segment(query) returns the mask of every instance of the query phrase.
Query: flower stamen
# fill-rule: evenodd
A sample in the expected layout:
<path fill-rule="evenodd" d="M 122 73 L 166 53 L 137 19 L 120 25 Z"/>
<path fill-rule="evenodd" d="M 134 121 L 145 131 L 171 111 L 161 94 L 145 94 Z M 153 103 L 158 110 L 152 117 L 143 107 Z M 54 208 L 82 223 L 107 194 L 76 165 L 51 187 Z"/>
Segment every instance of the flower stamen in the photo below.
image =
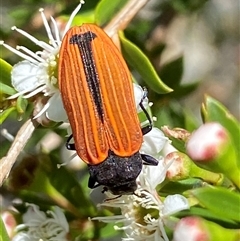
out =
<path fill-rule="evenodd" d="M 56 22 L 54 18 L 51 16 L 50 18 L 52 22 L 54 30 L 56 40 L 55 40 L 58 46 L 62 45 L 61 44 L 60 33 Z"/>
<path fill-rule="evenodd" d="M 70 16 L 70 17 L 67 23 L 63 32 L 63 37 L 69 29 L 74 18 L 81 8 L 82 4 L 84 4 L 84 1 L 80 0 L 80 3 L 79 4 L 75 9 Z"/>
<path fill-rule="evenodd" d="M 0 45 L 4 46 L 6 48 L 20 57 L 34 64 L 38 64 L 38 61 L 37 61 L 31 57 L 21 52 L 7 44 L 4 43 L 4 41 L 0 41 Z"/>
<path fill-rule="evenodd" d="M 42 16 L 43 23 L 45 27 L 45 29 L 47 33 L 49 40 L 50 44 L 53 45 L 54 48 L 58 47 L 54 38 L 52 34 L 52 32 L 47 20 L 45 15 L 44 13 L 44 9 L 42 8 L 40 8 L 39 11 L 41 14 L 41 18 Z"/>
<path fill-rule="evenodd" d="M 21 50 L 25 52 L 26 53 L 40 62 L 44 62 L 46 61 L 35 53 L 23 46 L 16 46 L 17 51 L 18 50 Z"/>
<path fill-rule="evenodd" d="M 52 46 L 42 41 L 40 41 L 34 37 L 23 30 L 18 28 L 15 26 L 14 25 L 11 29 L 16 31 L 24 36 L 30 40 L 37 45 L 41 47 L 49 52 L 51 52 L 55 49 Z"/>

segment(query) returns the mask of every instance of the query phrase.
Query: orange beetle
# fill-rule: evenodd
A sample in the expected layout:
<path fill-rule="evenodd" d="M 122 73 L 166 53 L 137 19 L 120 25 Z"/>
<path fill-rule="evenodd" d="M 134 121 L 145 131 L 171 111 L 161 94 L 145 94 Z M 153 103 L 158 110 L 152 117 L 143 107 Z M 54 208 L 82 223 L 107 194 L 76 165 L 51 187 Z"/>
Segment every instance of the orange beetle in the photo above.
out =
<path fill-rule="evenodd" d="M 139 150 L 143 141 L 143 135 L 152 129 L 152 123 L 150 117 L 144 108 L 141 101 L 140 105 L 150 121 L 150 125 L 142 129 L 137 114 L 134 99 L 133 86 L 130 73 L 126 64 L 118 49 L 104 31 L 100 28 L 93 24 L 84 24 L 81 26 L 71 28 L 66 34 L 62 43 L 59 55 L 59 69 L 58 73 L 59 87 L 64 105 L 72 130 L 73 134 L 69 137 L 66 145 L 68 149 L 75 149 L 80 158 L 88 164 L 90 176 L 88 186 L 94 188 L 100 185 L 104 185 L 104 191 L 108 190 L 117 195 L 133 193 L 137 189 L 136 179 L 142 169 L 142 164 L 157 165 L 159 161 L 148 155 L 139 154 Z M 69 144 L 73 135 L 75 144 Z"/>

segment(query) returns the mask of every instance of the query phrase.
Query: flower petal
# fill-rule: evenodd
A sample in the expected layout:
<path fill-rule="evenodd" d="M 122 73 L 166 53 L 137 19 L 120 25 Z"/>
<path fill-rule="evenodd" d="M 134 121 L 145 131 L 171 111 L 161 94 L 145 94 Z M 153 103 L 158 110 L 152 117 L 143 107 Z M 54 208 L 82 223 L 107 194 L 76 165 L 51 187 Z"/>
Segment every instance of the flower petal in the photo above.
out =
<path fill-rule="evenodd" d="M 144 139 L 140 152 L 154 156 L 155 156 L 161 151 L 168 140 L 169 139 L 165 137 L 162 131 L 161 131 L 157 128 L 153 128 L 150 132 L 145 135 L 144 135 L 143 139 Z"/>
<path fill-rule="evenodd" d="M 60 226 L 61 224 L 62 229 L 63 227 L 65 232 L 69 232 L 69 226 L 67 222 L 66 218 L 62 210 L 57 206 L 55 206 L 54 208 L 54 212 L 53 210 L 52 215 L 56 221 L 57 222 L 58 222 Z"/>
<path fill-rule="evenodd" d="M 136 108 L 138 106 L 142 98 L 144 93 L 142 88 L 141 86 L 134 83 L 133 82 L 134 91 L 134 95 Z"/>
<path fill-rule="evenodd" d="M 17 64 L 13 66 L 12 73 L 12 84 L 15 89 L 19 92 L 29 92 L 35 89 L 45 83 L 41 80 L 46 76 L 47 78 L 47 71 L 45 67 L 38 65 L 33 64 L 27 61 L 22 61 Z"/>
<path fill-rule="evenodd" d="M 28 234 L 24 233 L 21 233 L 17 234 L 17 235 L 13 237 L 12 241 L 32 241 L 31 238 Z"/>
<path fill-rule="evenodd" d="M 34 222 L 36 225 L 36 222 L 40 223 L 46 220 L 47 218 L 44 212 L 40 211 L 39 207 L 36 205 L 32 204 L 29 204 L 28 203 L 29 207 L 26 213 L 24 214 L 23 215 L 23 220 L 25 224 L 30 224 L 31 226 Z"/>
<path fill-rule="evenodd" d="M 164 206 L 162 210 L 163 215 L 165 216 L 169 215 L 173 215 L 172 214 L 182 210 L 189 209 L 189 205 L 188 201 L 184 196 L 177 194 L 173 195 L 168 195 L 164 201 Z"/>
<path fill-rule="evenodd" d="M 166 171 L 162 160 L 160 160 L 158 164 L 158 166 L 153 166 L 145 165 L 144 164 L 142 173 L 139 176 L 139 178 L 141 185 L 142 188 L 148 190 L 153 191 L 156 187 L 156 186 L 164 181 L 166 175 Z M 147 180 L 147 184 L 146 182 Z"/>
<path fill-rule="evenodd" d="M 66 122 L 67 118 L 67 115 L 65 110 L 63 106 L 62 100 L 59 92 L 57 92 L 48 100 L 49 107 L 46 113 L 47 118 L 53 121 L 58 122 L 62 122 L 60 121 Z"/>

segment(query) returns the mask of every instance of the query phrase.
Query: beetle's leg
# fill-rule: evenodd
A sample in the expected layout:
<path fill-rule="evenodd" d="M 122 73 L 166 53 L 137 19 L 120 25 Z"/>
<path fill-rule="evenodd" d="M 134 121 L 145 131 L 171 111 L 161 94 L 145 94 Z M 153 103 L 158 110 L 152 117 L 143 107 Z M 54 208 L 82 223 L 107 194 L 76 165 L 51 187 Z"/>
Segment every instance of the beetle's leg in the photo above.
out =
<path fill-rule="evenodd" d="M 148 93 L 146 88 L 143 88 L 144 93 L 139 104 L 139 105 L 144 113 L 149 122 L 150 123 L 146 126 L 142 128 L 142 131 L 143 135 L 144 135 L 151 131 L 153 126 L 153 122 L 152 119 L 147 111 L 143 105 L 143 102 L 145 98 L 146 98 Z"/>
<path fill-rule="evenodd" d="M 70 135 L 67 140 L 66 143 L 66 148 L 69 150 L 77 150 L 75 148 L 75 144 L 73 143 L 69 143 L 70 141 L 73 137 L 73 135 Z"/>
<path fill-rule="evenodd" d="M 92 189 L 97 188 L 95 187 L 101 186 L 99 185 L 101 184 L 97 183 L 96 182 L 95 178 L 94 178 L 90 176 L 88 182 L 88 187 Z"/>
<path fill-rule="evenodd" d="M 144 165 L 148 165 L 157 166 L 158 164 L 158 160 L 157 160 L 153 157 L 149 155 L 143 154 L 141 154 L 142 159 L 144 162 L 143 163 Z"/>

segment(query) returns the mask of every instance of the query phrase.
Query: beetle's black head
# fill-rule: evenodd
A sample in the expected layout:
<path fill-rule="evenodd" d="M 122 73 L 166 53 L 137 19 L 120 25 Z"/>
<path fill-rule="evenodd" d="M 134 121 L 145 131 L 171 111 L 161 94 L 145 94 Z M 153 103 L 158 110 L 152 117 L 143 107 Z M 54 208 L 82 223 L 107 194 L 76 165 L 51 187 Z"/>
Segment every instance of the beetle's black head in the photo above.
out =
<path fill-rule="evenodd" d="M 120 157 L 111 152 L 110 153 L 107 159 L 101 163 L 97 165 L 89 165 L 89 174 L 90 172 L 89 185 L 90 189 L 100 185 L 104 185 L 104 191 L 111 191 L 114 195 L 118 195 L 133 194 L 137 188 L 136 179 L 140 173 L 142 169 L 142 160 L 141 156 L 138 152 L 133 155 L 129 157 Z"/>

